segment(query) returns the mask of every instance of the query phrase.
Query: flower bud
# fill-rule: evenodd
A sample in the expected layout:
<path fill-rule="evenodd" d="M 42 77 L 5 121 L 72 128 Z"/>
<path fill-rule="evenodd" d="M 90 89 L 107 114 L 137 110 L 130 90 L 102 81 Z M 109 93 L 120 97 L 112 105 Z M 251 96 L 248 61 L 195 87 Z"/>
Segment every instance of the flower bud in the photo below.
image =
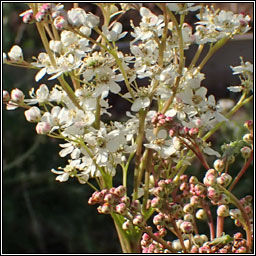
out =
<path fill-rule="evenodd" d="M 115 187 L 114 194 L 117 195 L 119 197 L 123 197 L 124 196 L 126 192 L 126 188 L 122 185 L 118 186 L 116 189 Z"/>
<path fill-rule="evenodd" d="M 217 183 L 223 186 L 223 187 L 227 187 L 231 182 L 232 181 L 232 177 L 228 174 L 226 173 L 222 173 L 220 177 L 217 178 Z"/>
<path fill-rule="evenodd" d="M 54 20 L 54 25 L 57 30 L 61 30 L 67 27 L 68 23 L 66 19 L 62 16 L 57 16 Z"/>
<path fill-rule="evenodd" d="M 112 207 L 109 203 L 105 203 L 101 206 L 100 213 L 106 214 L 110 214 L 112 211 Z"/>
<path fill-rule="evenodd" d="M 238 209 L 231 209 L 229 212 L 230 215 L 232 219 L 237 219 L 241 218 L 241 211 Z"/>
<path fill-rule="evenodd" d="M 130 204 L 130 198 L 127 196 L 123 196 L 120 200 L 121 202 L 126 204 L 128 207 Z"/>
<path fill-rule="evenodd" d="M 46 16 L 47 15 L 43 12 L 40 11 L 36 13 L 35 18 L 37 22 L 41 22 Z"/>
<path fill-rule="evenodd" d="M 249 133 L 247 135 L 246 133 L 243 137 L 243 141 L 247 142 L 245 143 L 253 144 L 253 135 Z"/>
<path fill-rule="evenodd" d="M 11 92 L 11 99 L 13 102 L 20 103 L 24 101 L 25 96 L 23 92 L 17 88 L 15 90 L 14 88 Z"/>
<path fill-rule="evenodd" d="M 201 236 L 200 234 L 200 238 L 204 241 L 202 242 L 207 242 L 208 241 L 208 237 L 204 234 L 202 234 Z"/>
<path fill-rule="evenodd" d="M 27 121 L 32 122 L 38 122 L 40 120 L 41 116 L 40 109 L 37 107 L 31 107 L 31 108 L 25 111 L 24 113 L 27 120 Z"/>
<path fill-rule="evenodd" d="M 115 199 L 113 194 L 108 193 L 108 195 L 107 193 L 104 197 L 104 202 L 106 202 L 110 204 L 113 204 Z"/>
<path fill-rule="evenodd" d="M 192 214 L 188 213 L 189 214 L 185 214 L 183 218 L 185 221 L 193 222 L 194 218 Z"/>
<path fill-rule="evenodd" d="M 253 120 L 249 120 L 244 123 L 244 127 L 245 127 L 250 131 L 252 131 L 253 127 Z"/>
<path fill-rule="evenodd" d="M 32 23 L 34 18 L 33 13 L 33 11 L 32 10 L 28 10 L 23 16 L 22 19 L 24 23 L 28 24 Z"/>
<path fill-rule="evenodd" d="M 119 204 L 115 206 L 117 207 L 115 208 L 116 212 L 120 214 L 121 215 L 126 215 L 127 213 L 127 209 L 126 204 L 122 203 Z"/>
<path fill-rule="evenodd" d="M 183 208 L 183 211 L 186 213 L 193 213 L 194 209 L 193 205 L 191 204 L 185 204 Z"/>
<path fill-rule="evenodd" d="M 137 211 L 135 212 L 139 212 L 141 209 L 141 204 L 139 200 L 134 200 L 133 202 L 132 200 L 131 206 L 132 210 Z"/>
<path fill-rule="evenodd" d="M 187 221 L 185 221 L 181 223 L 180 228 L 183 233 L 188 234 L 192 233 L 194 228 L 193 227 L 192 223 Z"/>
<path fill-rule="evenodd" d="M 143 216 L 139 214 L 138 216 L 137 214 L 133 220 L 133 224 L 137 226 L 140 226 L 143 222 Z"/>
<path fill-rule="evenodd" d="M 227 157 L 227 163 L 229 164 L 233 164 L 235 161 L 235 156 L 233 155 L 231 155 Z"/>
<path fill-rule="evenodd" d="M 207 215 L 204 209 L 199 209 L 198 211 L 197 209 L 196 216 L 197 219 L 203 220 L 207 219 Z"/>
<path fill-rule="evenodd" d="M 194 235 L 194 237 L 193 237 L 195 242 L 198 246 L 202 246 L 205 241 L 203 239 L 200 235 Z"/>
<path fill-rule="evenodd" d="M 157 197 L 154 197 L 151 201 L 151 207 L 156 208 L 161 208 L 162 206 L 162 202 L 161 198 Z"/>
<path fill-rule="evenodd" d="M 199 182 L 197 178 L 198 177 L 192 176 L 191 176 L 189 180 L 189 183 L 193 184 L 197 184 Z"/>
<path fill-rule="evenodd" d="M 18 61 L 23 61 L 23 55 L 22 50 L 18 45 L 14 45 L 8 53 L 9 58 L 13 61 L 20 62 Z"/>
<path fill-rule="evenodd" d="M 49 123 L 45 122 L 39 122 L 36 127 L 36 132 L 39 134 L 45 134 L 49 133 L 51 129 L 51 125 Z"/>
<path fill-rule="evenodd" d="M 130 220 L 125 221 L 122 225 L 122 229 L 127 230 L 129 230 L 132 226 L 132 224 Z"/>
<path fill-rule="evenodd" d="M 218 159 L 214 161 L 213 165 L 216 171 L 217 170 L 218 172 L 222 172 L 223 171 L 225 166 L 225 162 L 221 159 Z"/>
<path fill-rule="evenodd" d="M 226 205 L 220 205 L 217 209 L 217 214 L 218 216 L 225 217 L 229 216 L 229 207 Z"/>
<path fill-rule="evenodd" d="M 10 96 L 8 91 L 4 90 L 3 91 L 3 102 L 5 103 L 9 101 L 10 100 Z"/>
<path fill-rule="evenodd" d="M 248 159 L 250 157 L 251 151 L 252 151 L 250 147 L 244 146 L 246 147 L 241 148 L 240 153 L 241 151 L 242 156 L 244 159 Z"/>
<path fill-rule="evenodd" d="M 178 251 L 182 250 L 182 246 L 181 245 L 180 240 L 176 239 L 177 240 L 172 241 L 172 248 L 177 251 Z"/>
<path fill-rule="evenodd" d="M 160 214 L 155 215 L 153 219 L 154 226 L 155 225 L 159 225 L 163 226 L 165 222 L 165 219 L 163 214 L 159 213 Z"/>
<path fill-rule="evenodd" d="M 200 199 L 200 197 L 198 196 L 192 196 L 190 199 L 190 204 L 192 204 L 194 206 L 199 206 L 201 204 Z"/>

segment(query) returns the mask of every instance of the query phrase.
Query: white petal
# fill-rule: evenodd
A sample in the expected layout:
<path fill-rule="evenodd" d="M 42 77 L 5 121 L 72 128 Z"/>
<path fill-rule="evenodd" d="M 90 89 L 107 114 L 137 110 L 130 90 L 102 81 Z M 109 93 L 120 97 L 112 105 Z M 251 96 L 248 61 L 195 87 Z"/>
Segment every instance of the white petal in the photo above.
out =
<path fill-rule="evenodd" d="M 63 173 L 62 175 L 58 175 L 56 178 L 56 180 L 61 181 L 59 182 L 64 182 L 68 180 L 69 178 L 69 173 Z"/>
<path fill-rule="evenodd" d="M 217 157 L 221 157 L 221 155 L 216 151 L 209 147 L 207 147 L 203 149 L 203 152 L 209 155 L 216 155 Z"/>
<path fill-rule="evenodd" d="M 35 77 L 35 81 L 38 82 L 46 73 L 46 68 L 42 68 L 36 75 Z"/>

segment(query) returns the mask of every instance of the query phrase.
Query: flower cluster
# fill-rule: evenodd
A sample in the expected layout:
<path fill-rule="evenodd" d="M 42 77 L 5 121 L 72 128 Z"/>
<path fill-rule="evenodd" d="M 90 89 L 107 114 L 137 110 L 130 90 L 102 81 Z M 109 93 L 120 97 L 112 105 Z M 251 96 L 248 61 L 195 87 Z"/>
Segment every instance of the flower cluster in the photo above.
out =
<path fill-rule="evenodd" d="M 45 3 L 29 3 L 29 9 L 20 15 L 24 23 L 35 24 L 42 40 L 45 51 L 40 52 L 31 64 L 25 60 L 20 46 L 14 45 L 7 54 L 3 53 L 4 64 L 36 69 L 35 81 L 38 82 L 44 77 L 57 82 L 53 85 L 41 84 L 29 91 L 29 98 L 18 88 L 9 91 L 3 90 L 3 100 L 8 111 L 23 107 L 26 120 L 35 124 L 36 134 L 45 135 L 61 140 L 59 156 L 69 158 L 66 166 L 50 170 L 56 175 L 56 181 L 65 182 L 71 177 L 76 177 L 81 184 L 89 184 L 95 191 L 89 199 L 88 204 L 99 204 L 97 212 L 111 215 L 116 225 L 124 252 L 131 252 L 132 244 L 136 239 L 142 253 L 177 252 L 190 253 L 229 252 L 247 252 L 251 251 L 252 209 L 249 196 L 239 200 L 230 192 L 252 162 L 253 154 L 253 121 L 246 121 L 245 126 L 250 132 L 244 135 L 243 139 L 222 145 L 222 156 L 207 139 L 226 122 L 240 108 L 252 99 L 253 75 L 253 65 L 248 61 L 244 62 L 241 57 L 241 66 L 231 67 L 234 75 L 240 75 L 241 85 L 227 87 L 232 92 L 242 92 L 241 100 L 226 114 L 226 108 L 211 95 L 203 84 L 206 75 L 201 71 L 209 58 L 222 46 L 235 36 L 249 31 L 250 16 L 233 14 L 232 12 L 216 10 L 212 7 L 190 3 L 159 3 L 155 5 L 163 12 L 159 16 L 141 4 L 122 4 L 96 3 L 103 15 L 103 23 L 95 14 L 87 12 L 74 3 L 74 7 L 66 11 L 63 4 Z M 140 22 L 135 25 L 132 20 L 130 36 L 134 39 L 130 42 L 129 54 L 124 54 L 119 48 L 119 42 L 128 35 L 119 19 L 131 9 L 137 9 L 140 16 Z M 232 238 L 227 235 L 222 235 L 224 218 L 229 216 L 235 220 L 235 225 L 242 227 L 246 233 L 246 240 L 238 233 Z M 184 173 L 195 157 L 202 165 L 206 171 L 202 183 L 193 174 L 190 178 Z M 238 175 L 234 179 L 229 172 L 229 167 L 235 160 L 235 156 L 240 153 L 246 162 Z M 129 104 L 130 110 L 121 115 L 122 107 L 108 99 L 113 96 L 120 97 Z M 192 45 L 197 45 L 198 49 L 189 66 L 185 61 L 184 52 Z M 190 12 L 201 11 L 195 16 L 199 19 L 193 26 L 185 22 L 185 16 Z M 207 220 L 210 230 L 210 237 L 200 233 L 198 222 Z M 122 185 L 113 188 L 113 179 L 119 170 L 123 174 Z M 131 197 L 128 196 L 128 173 L 133 172 L 133 184 Z M 198 66 L 196 65 L 205 44 L 210 45 L 208 52 Z M 218 226 L 216 236 L 211 209 L 216 211 Z M 116 121 L 112 117 L 112 108 L 120 111 L 120 118 Z M 178 238 L 172 241 L 165 241 L 169 230 Z M 156 231 L 146 223 L 150 218 L 156 227 Z M 214 162 L 209 164 L 208 156 L 217 157 Z M 94 187 L 94 181 L 99 188 Z M 180 16 L 179 23 L 176 15 Z"/>

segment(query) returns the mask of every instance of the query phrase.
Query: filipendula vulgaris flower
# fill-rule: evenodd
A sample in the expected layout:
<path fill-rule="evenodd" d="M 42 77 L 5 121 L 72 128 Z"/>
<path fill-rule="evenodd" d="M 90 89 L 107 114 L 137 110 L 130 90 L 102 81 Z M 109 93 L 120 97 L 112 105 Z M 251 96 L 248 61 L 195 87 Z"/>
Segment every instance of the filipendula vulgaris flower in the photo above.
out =
<path fill-rule="evenodd" d="M 10 50 L 8 53 L 8 55 L 11 60 L 12 61 L 19 62 L 23 61 L 23 54 L 22 50 L 18 45 L 14 45 Z"/>

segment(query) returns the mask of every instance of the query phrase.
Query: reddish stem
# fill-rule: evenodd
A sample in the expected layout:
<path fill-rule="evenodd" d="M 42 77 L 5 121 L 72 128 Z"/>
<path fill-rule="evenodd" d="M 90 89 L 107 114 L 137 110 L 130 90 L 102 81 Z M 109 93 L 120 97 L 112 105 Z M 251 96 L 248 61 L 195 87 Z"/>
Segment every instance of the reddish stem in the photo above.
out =
<path fill-rule="evenodd" d="M 253 150 L 252 150 L 249 158 L 247 162 L 246 162 L 241 170 L 234 180 L 230 186 L 228 190 L 228 191 L 232 192 L 231 191 L 237 183 L 248 168 L 250 165 L 253 159 Z"/>

